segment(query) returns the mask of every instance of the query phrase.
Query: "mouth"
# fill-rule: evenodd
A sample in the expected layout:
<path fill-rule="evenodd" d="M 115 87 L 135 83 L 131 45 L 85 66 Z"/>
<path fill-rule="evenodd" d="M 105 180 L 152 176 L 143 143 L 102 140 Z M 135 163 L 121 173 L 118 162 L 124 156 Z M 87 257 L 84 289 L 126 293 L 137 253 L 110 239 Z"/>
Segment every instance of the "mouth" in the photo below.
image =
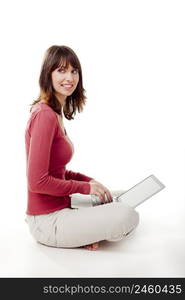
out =
<path fill-rule="evenodd" d="M 71 92 L 73 89 L 73 85 L 71 84 L 62 84 L 61 87 L 67 92 Z"/>
<path fill-rule="evenodd" d="M 72 88 L 74 86 L 71 84 L 62 84 L 60 85 L 66 88 Z"/>

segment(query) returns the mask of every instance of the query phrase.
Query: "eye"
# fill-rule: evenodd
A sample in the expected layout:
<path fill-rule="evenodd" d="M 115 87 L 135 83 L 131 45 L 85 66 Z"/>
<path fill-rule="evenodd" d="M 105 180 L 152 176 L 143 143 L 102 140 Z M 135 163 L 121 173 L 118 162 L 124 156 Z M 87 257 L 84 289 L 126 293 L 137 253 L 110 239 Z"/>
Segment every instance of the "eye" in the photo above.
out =
<path fill-rule="evenodd" d="M 75 74 L 79 73 L 78 72 L 78 69 L 73 69 L 72 73 L 73 72 Z"/>
<path fill-rule="evenodd" d="M 61 73 L 65 72 L 65 69 L 64 68 L 60 68 L 59 67 L 58 72 L 63 72 Z"/>

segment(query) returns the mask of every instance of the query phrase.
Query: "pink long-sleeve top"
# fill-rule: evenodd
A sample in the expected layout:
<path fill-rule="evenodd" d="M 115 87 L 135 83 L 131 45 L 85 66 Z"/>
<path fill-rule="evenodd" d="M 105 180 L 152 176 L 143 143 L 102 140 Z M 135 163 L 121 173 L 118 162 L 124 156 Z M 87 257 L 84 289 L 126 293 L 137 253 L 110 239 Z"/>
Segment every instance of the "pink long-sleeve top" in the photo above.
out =
<path fill-rule="evenodd" d="M 66 132 L 63 132 L 56 114 L 50 106 L 43 102 L 35 104 L 31 112 L 29 120 L 28 120 L 25 132 L 26 161 L 27 189 L 28 194 L 27 209 L 26 213 L 30 215 L 35 215 L 49 213 L 57 210 L 71 207 L 71 200 L 70 195 L 74 193 L 89 194 L 90 192 L 90 184 L 89 182 L 92 178 L 80 173 L 75 172 L 66 169 L 66 165 L 71 159 L 74 153 L 74 147 Z"/>

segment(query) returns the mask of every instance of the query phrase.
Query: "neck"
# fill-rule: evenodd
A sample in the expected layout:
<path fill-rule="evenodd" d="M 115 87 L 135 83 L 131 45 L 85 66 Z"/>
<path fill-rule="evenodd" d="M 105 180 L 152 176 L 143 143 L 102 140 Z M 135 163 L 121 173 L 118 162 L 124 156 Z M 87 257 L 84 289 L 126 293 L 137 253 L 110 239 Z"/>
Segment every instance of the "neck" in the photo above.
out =
<path fill-rule="evenodd" d="M 60 102 L 61 106 L 61 108 L 63 108 L 65 101 L 67 97 L 67 96 L 62 95 L 60 94 L 56 94 L 56 97 L 59 102 Z"/>

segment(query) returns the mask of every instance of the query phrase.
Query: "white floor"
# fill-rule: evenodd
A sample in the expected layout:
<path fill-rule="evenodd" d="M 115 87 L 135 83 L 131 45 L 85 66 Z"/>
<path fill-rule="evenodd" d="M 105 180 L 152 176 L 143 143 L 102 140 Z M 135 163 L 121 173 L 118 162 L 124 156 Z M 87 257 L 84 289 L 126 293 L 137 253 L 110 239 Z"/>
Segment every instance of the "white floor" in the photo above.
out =
<path fill-rule="evenodd" d="M 185 245 L 183 207 L 169 203 L 168 209 L 166 209 L 167 198 L 164 202 L 165 193 L 161 192 L 150 200 L 139 206 L 137 210 L 140 214 L 140 223 L 136 230 L 131 236 L 124 240 L 119 242 L 113 242 L 101 241 L 98 251 L 90 251 L 82 248 L 70 249 L 59 249 L 45 246 L 35 242 L 29 232 L 23 215 L 14 216 L 11 223 L 1 219 L 1 233 L 0 238 L 1 242 L 0 255 L 0 277 L 185 277 L 185 254 L 184 247 Z M 159 206 L 163 201 L 163 206 Z"/>

